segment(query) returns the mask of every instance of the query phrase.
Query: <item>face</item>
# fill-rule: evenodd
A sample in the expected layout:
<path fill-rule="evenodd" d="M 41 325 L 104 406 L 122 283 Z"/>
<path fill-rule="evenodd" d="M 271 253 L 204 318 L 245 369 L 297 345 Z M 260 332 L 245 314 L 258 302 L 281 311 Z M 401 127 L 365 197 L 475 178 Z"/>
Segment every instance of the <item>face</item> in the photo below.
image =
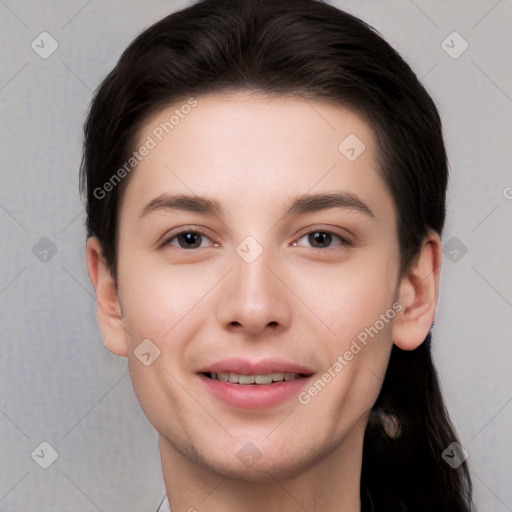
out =
<path fill-rule="evenodd" d="M 375 135 L 359 115 L 341 106 L 301 99 L 234 93 L 198 97 L 196 106 L 166 133 L 159 124 L 167 122 L 180 105 L 161 111 L 144 125 L 138 147 L 151 139 L 156 143 L 133 171 L 120 208 L 118 242 L 118 303 L 134 388 L 147 417 L 157 429 L 168 452 L 238 478 L 258 480 L 271 473 L 275 478 L 290 476 L 335 453 L 351 439 L 361 439 L 368 414 L 379 393 L 391 349 L 399 275 L 399 253 L 396 209 L 390 193 L 377 170 Z"/>

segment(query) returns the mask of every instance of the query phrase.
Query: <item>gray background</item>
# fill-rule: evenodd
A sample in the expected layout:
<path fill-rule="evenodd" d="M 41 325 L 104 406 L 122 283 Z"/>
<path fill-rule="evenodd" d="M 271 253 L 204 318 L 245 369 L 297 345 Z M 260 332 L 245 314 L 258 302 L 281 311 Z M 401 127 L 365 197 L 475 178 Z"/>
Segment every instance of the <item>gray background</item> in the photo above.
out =
<path fill-rule="evenodd" d="M 190 3 L 185 1 L 57 1 L 0 0 L 1 75 L 0 79 L 1 153 L 0 227 L 2 246 L 0 273 L 0 305 L 3 325 L 0 344 L 0 512 L 35 511 L 153 511 L 164 493 L 156 435 L 138 407 L 124 360 L 105 351 L 96 322 L 94 296 L 85 267 L 83 213 L 78 194 L 78 171 L 81 154 L 81 127 L 91 94 L 136 34 L 163 16 Z M 440 304 L 434 330 L 435 356 L 448 407 L 469 457 L 479 511 L 512 511 L 512 441 L 511 315 L 512 311 L 512 173 L 510 167 L 512 120 L 512 4 L 510 0 L 436 1 L 428 0 L 364 1 L 348 0 L 332 2 L 372 24 L 407 59 L 436 101 L 442 114 L 451 167 L 448 221 L 444 237 L 446 243 Z M 44 30 L 50 33 L 60 46 L 45 60 L 30 45 Z M 37 447 L 46 440 L 59 455 L 46 471 L 38 465 L 51 452 Z M 444 50 L 459 53 L 463 40 L 447 36 L 456 30 L 470 44 L 467 50 L 455 59 Z"/>

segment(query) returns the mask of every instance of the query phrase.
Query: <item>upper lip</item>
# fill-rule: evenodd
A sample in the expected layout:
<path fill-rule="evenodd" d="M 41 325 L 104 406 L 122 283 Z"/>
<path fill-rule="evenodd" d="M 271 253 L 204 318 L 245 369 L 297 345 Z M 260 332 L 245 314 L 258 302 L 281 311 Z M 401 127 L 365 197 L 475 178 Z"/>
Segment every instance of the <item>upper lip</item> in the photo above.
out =
<path fill-rule="evenodd" d="M 214 362 L 200 369 L 198 373 L 234 373 L 244 375 L 267 375 L 273 373 L 290 373 L 308 375 L 315 373 L 311 369 L 303 365 L 279 359 L 270 359 L 252 360 L 235 357 L 231 357 Z"/>

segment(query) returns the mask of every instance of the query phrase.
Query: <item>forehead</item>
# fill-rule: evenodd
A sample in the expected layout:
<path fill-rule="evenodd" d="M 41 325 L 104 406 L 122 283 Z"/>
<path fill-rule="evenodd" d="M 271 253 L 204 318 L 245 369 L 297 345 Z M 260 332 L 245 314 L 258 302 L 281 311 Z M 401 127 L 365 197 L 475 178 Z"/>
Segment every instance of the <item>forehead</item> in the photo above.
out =
<path fill-rule="evenodd" d="M 274 208 L 292 197 L 310 192 L 344 191 L 362 196 L 384 212 L 394 213 L 393 201 L 378 171 L 376 139 L 372 129 L 356 112 L 339 105 L 297 97 L 271 97 L 248 93 L 237 92 L 211 95 L 196 98 L 194 107 L 184 107 L 193 103 L 186 100 L 161 110 L 146 122 L 140 131 L 137 149 L 145 144 L 152 147 L 132 172 L 124 201 L 148 202 L 160 193 L 179 193 L 214 196 L 222 203 L 226 202 L 234 209 L 256 205 L 267 208 Z"/>

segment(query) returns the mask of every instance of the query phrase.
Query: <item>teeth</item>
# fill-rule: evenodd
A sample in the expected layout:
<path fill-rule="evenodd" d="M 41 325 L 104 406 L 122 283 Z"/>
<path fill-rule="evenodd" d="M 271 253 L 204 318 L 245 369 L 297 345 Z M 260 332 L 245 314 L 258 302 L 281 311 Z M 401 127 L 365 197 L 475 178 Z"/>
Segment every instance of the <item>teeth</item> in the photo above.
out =
<path fill-rule="evenodd" d="M 290 381 L 300 377 L 297 374 L 277 372 L 271 374 L 259 375 L 241 375 L 231 372 L 220 372 L 216 373 L 212 372 L 208 375 L 214 380 L 218 379 L 219 380 L 225 382 L 235 383 L 243 385 L 260 384 L 269 384 L 274 382 Z"/>
<path fill-rule="evenodd" d="M 228 373 L 223 373 L 219 372 L 217 375 L 219 380 L 226 382 L 228 381 L 229 375 Z"/>
<path fill-rule="evenodd" d="M 255 378 L 255 383 L 258 384 L 269 384 L 271 383 L 273 379 L 272 374 L 268 374 L 270 375 L 256 375 Z"/>

